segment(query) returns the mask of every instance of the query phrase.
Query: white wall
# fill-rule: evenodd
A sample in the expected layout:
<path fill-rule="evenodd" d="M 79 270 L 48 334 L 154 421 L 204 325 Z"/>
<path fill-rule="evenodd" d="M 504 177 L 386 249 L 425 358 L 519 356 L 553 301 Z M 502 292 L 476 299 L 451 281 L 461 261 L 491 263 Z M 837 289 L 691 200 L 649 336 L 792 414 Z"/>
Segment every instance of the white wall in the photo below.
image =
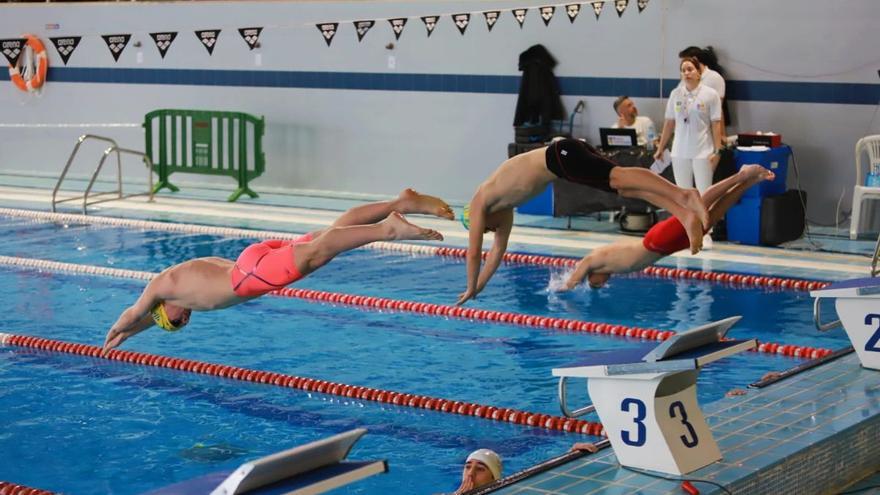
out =
<path fill-rule="evenodd" d="M 85 35 L 67 67 L 99 68 L 310 71 L 518 76 L 517 55 L 535 43 L 543 43 L 558 60 L 557 77 L 578 77 L 676 79 L 678 50 L 689 45 L 714 45 L 731 80 L 877 84 L 880 6 L 878 0 L 653 0 L 640 15 L 633 0 L 621 19 L 609 4 L 597 23 L 588 3 L 572 25 L 561 6 L 547 28 L 532 8 L 521 30 L 507 10 L 490 34 L 480 14 L 473 15 L 465 37 L 445 15 L 429 39 L 418 16 L 541 5 L 500 1 L 460 2 L 215 2 L 62 4 L 6 4 L 0 7 L 0 38 L 10 38 L 30 31 L 45 39 L 51 36 Z M 517 95 L 446 92 L 388 91 L 49 82 L 40 97 L 26 96 L 7 82 L 0 86 L 0 123 L 140 122 L 146 112 L 159 107 L 238 110 L 267 117 L 267 173 L 254 183 L 254 189 L 282 187 L 390 194 L 408 184 L 458 201 L 468 199 L 474 187 L 505 158 Z M 735 129 L 778 131 L 795 150 L 801 172 L 801 186 L 808 190 L 810 219 L 831 223 L 840 192 L 845 192 L 844 207 L 848 210 L 854 176 L 853 145 L 860 136 L 880 132 L 876 105 L 734 101 Z M 57 172 L 81 129 L 42 130 L 0 128 L 0 170 Z M 358 43 L 351 24 L 342 25 L 329 49 L 313 23 L 414 15 L 398 42 L 383 19 Z M 610 96 L 566 95 L 564 101 L 568 112 L 580 98 L 587 102 L 585 115 L 576 122 L 575 134 L 596 140 L 599 127 L 614 121 Z M 118 63 L 114 62 L 99 34 L 135 33 Z M 160 58 L 148 32 L 181 31 L 164 60 Z M 211 58 L 191 31 L 214 28 L 224 30 Z M 264 26 L 259 52 L 249 52 L 236 27 Z M 143 148 L 142 131 L 138 129 L 102 130 L 129 146 Z M 660 122 L 665 101 L 641 96 L 636 101 L 642 113 Z M 48 49 L 53 66 L 63 65 L 53 47 Z M 396 68 L 388 69 L 389 54 L 396 58 Z M 262 66 L 255 66 L 255 53 L 262 57 Z"/>

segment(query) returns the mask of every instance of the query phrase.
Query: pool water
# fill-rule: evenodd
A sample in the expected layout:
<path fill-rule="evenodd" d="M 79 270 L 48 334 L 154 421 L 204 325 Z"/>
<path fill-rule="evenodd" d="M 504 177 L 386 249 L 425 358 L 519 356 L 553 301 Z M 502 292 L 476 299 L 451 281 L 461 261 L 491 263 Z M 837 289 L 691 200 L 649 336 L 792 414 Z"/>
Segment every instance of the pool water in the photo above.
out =
<path fill-rule="evenodd" d="M 490 447 L 503 457 L 507 475 L 564 452 L 573 443 L 590 437 L 288 389 L 22 348 L 0 347 L 0 417 L 6 426 L 0 433 L 0 479 L 60 492 L 134 494 L 215 471 L 233 468 L 248 460 L 360 426 L 370 430 L 349 456 L 353 459 L 387 459 L 391 470 L 336 491 L 361 494 L 451 492 L 457 487 L 463 458 L 475 448 Z M 151 330 L 129 340 L 123 348 L 397 391 L 557 415 L 556 382 L 549 370 L 578 361 L 587 353 L 625 347 L 639 340 L 332 305 L 294 299 L 267 297 L 221 311 L 195 314 L 188 328 L 175 334 Z M 472 307 L 665 329 L 680 330 L 736 314 L 744 315 L 730 335 L 834 349 L 847 344 L 842 333 L 816 334 L 811 321 L 811 298 L 802 292 L 733 287 L 712 283 L 621 276 L 600 292 L 582 289 L 560 295 L 547 289 L 566 275 L 558 268 L 505 264 Z M 6 240 L 0 254 L 156 272 L 171 264 L 202 255 L 234 258 L 250 241 L 241 239 L 0 218 L 0 229 Z M 98 345 L 119 313 L 135 300 L 145 284 L 139 281 L 2 268 L 0 278 L 7 292 L 2 331 Z M 359 250 L 343 255 L 295 286 L 330 291 L 450 304 L 464 287 L 464 261 Z M 800 360 L 747 352 L 705 368 L 697 385 L 701 402 L 717 401 L 729 388 L 746 386 L 767 371 L 795 366 Z"/>

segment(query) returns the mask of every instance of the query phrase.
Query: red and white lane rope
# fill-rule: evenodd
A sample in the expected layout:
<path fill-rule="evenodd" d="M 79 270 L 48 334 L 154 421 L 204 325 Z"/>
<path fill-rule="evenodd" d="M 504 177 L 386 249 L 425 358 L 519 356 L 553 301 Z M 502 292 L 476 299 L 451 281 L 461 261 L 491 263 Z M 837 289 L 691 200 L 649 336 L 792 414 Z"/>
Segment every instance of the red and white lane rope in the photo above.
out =
<path fill-rule="evenodd" d="M 5 208 L 0 208 L 0 215 L 58 222 L 119 226 L 140 229 L 258 239 L 294 239 L 302 235 L 288 232 L 251 230 L 236 228 L 130 219 L 46 212 Z M 823 288 L 829 282 L 788 278 L 772 277 L 660 267 L 649 267 L 640 272 L 644 276 L 708 281 L 747 286 L 766 287 L 806 291 Z M 370 249 L 400 252 L 423 255 L 462 258 L 466 257 L 466 249 L 415 244 L 384 242 L 374 242 L 364 247 Z M 561 267 L 573 267 L 577 264 L 578 258 L 511 253 L 505 253 L 504 262 Z"/>
<path fill-rule="evenodd" d="M 277 296 L 355 306 L 439 316 L 496 322 L 535 328 L 540 328 L 663 341 L 674 335 L 673 331 L 577 320 L 455 306 L 331 292 L 307 289 L 285 288 L 269 293 Z M 26 258 L 0 256 L 0 265 L 21 267 L 49 271 L 57 271 L 142 280 L 151 280 L 156 273 Z M 814 348 L 806 346 L 789 345 L 770 342 L 759 343 L 757 352 L 815 359 L 831 353 L 830 349 Z"/>
<path fill-rule="evenodd" d="M 409 301 L 369 296 L 361 296 L 308 289 L 284 288 L 271 292 L 272 295 L 319 301 L 338 304 L 414 313 L 429 315 L 454 317 L 475 320 L 497 322 L 535 328 L 541 328 L 606 335 L 662 341 L 674 335 L 674 331 L 578 320 L 472 308 L 466 308 L 457 306 Z M 765 342 L 761 342 L 755 351 L 764 353 L 813 359 L 823 357 L 833 352 L 829 349 Z"/>
<path fill-rule="evenodd" d="M 54 495 L 54 492 L 33 488 L 4 481 L 0 481 L 0 495 Z"/>
<path fill-rule="evenodd" d="M 275 372 L 269 372 L 192 360 L 131 351 L 113 349 L 103 356 L 101 347 L 60 341 L 38 337 L 0 333 L 0 344 L 74 354 L 148 366 L 167 368 L 237 380 L 266 384 L 383 403 L 404 407 L 420 408 L 517 424 L 527 426 L 597 436 L 602 436 L 603 431 L 600 423 L 514 409 L 385 390 L 375 388 L 345 384 Z"/>
<path fill-rule="evenodd" d="M 820 289 L 826 286 L 829 282 L 787 278 L 760 276 L 708 271 L 650 266 L 637 273 L 643 276 L 658 278 L 686 279 L 717 282 L 745 286 L 768 287 L 804 291 Z M 513 253 L 505 253 L 503 258 L 504 262 L 562 267 L 574 267 L 580 259 L 573 258 Z M 466 258 L 467 250 L 462 248 L 439 247 L 434 255 L 458 258 Z M 487 252 L 483 252 L 483 258 L 487 257 Z"/>

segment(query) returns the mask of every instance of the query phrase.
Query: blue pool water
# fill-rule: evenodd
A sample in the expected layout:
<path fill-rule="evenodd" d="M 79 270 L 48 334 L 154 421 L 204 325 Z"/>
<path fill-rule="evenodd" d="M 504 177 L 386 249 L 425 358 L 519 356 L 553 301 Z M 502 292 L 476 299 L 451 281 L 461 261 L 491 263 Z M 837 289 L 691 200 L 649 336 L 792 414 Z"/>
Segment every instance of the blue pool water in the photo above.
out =
<path fill-rule="evenodd" d="M 478 447 L 494 448 L 505 460 L 505 473 L 511 473 L 561 453 L 584 436 L 528 428 L 467 417 L 385 405 L 69 355 L 10 347 L 0 348 L 0 418 L 6 426 L 0 433 L 0 479 L 67 493 L 134 494 L 215 471 L 232 468 L 253 458 L 363 425 L 370 431 L 350 456 L 355 459 L 388 459 L 391 471 L 344 488 L 339 493 L 437 493 L 456 489 L 464 456 Z M 549 369 L 577 361 L 586 353 L 624 347 L 639 341 L 314 303 L 295 299 L 265 297 L 224 311 L 195 314 L 191 325 L 178 335 L 151 330 L 128 341 L 124 348 L 398 391 L 558 415 L 555 381 Z M 547 290 L 549 282 L 565 276 L 557 269 L 509 264 L 502 268 L 473 307 L 678 330 L 735 314 L 744 316 L 731 335 L 830 348 L 846 345 L 843 334 L 818 335 L 811 323 L 811 299 L 804 293 L 730 287 L 718 284 L 638 278 L 616 278 L 606 290 L 556 294 Z M 0 254 L 156 272 L 169 265 L 192 257 L 214 255 L 234 258 L 249 240 L 92 226 L 60 225 L 0 217 L 0 231 L 6 240 Z M 99 345 L 116 316 L 137 297 L 144 284 L 137 281 L 2 268 L 0 279 L 7 291 L 1 331 Z M 342 255 L 297 287 L 451 304 L 463 287 L 464 264 L 457 260 L 360 250 Z M 717 400 L 730 388 L 746 386 L 766 372 L 797 365 L 796 359 L 747 353 L 704 369 L 697 389 L 701 402 Z"/>

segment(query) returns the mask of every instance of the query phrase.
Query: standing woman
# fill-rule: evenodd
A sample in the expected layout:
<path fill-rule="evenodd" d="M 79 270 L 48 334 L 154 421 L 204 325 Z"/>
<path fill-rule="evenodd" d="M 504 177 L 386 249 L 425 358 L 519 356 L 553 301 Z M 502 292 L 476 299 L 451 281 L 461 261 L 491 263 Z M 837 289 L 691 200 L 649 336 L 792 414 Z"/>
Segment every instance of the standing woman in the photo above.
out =
<path fill-rule="evenodd" d="M 672 91 L 667 104 L 664 123 L 659 145 L 654 158 L 660 160 L 674 130 L 671 154 L 676 185 L 683 188 L 691 188 L 695 186 L 701 194 L 711 186 L 714 170 L 719 160 L 719 153 L 722 147 L 722 118 L 720 97 L 714 89 L 700 83 L 701 75 L 701 64 L 696 58 L 687 57 L 680 60 L 682 84 Z M 711 239 L 707 234 L 704 238 L 704 247 L 711 246 Z"/>

